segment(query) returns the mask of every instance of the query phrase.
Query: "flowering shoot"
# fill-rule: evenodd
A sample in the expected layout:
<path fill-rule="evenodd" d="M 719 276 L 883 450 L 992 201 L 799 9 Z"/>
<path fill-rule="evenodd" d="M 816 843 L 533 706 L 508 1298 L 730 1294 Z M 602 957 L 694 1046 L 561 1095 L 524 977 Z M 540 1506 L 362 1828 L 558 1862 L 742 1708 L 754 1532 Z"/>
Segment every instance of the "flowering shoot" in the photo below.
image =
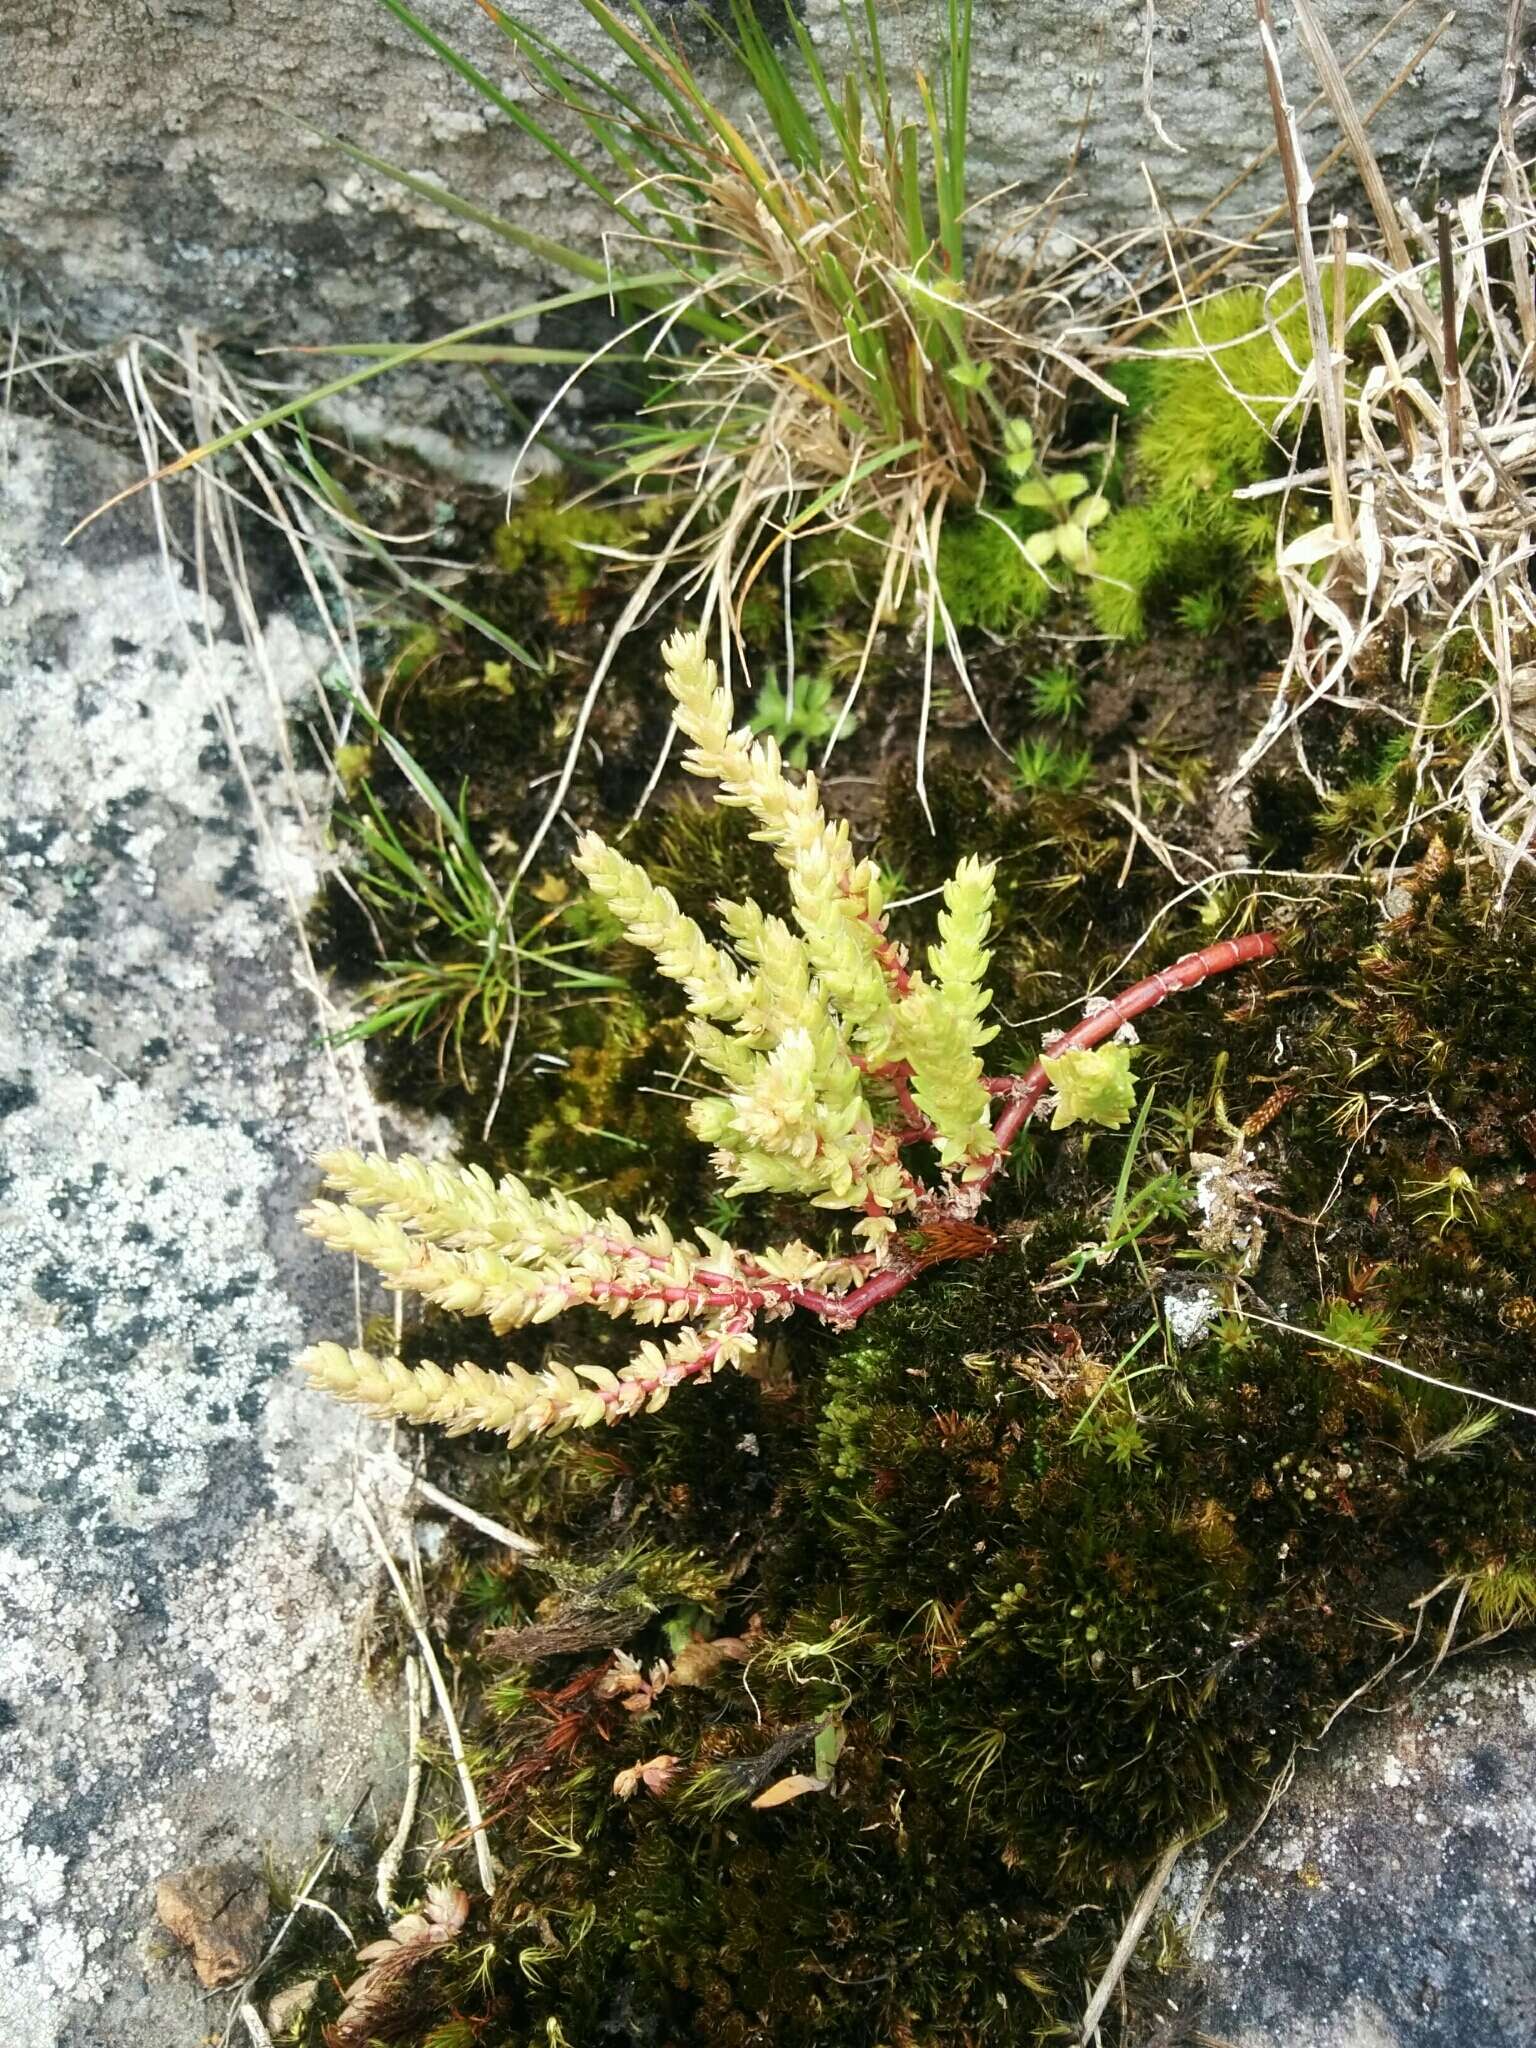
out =
<path fill-rule="evenodd" d="M 966 857 L 944 887 L 938 939 L 920 967 L 889 933 L 877 867 L 854 856 L 848 824 L 827 818 L 814 774 L 788 773 L 775 740 L 734 726 L 734 705 L 698 635 L 677 634 L 663 650 L 688 772 L 714 781 L 718 803 L 745 810 L 787 874 L 790 921 L 749 900 L 716 905 L 724 942 L 711 939 L 666 890 L 594 833 L 581 838 L 576 861 L 590 888 L 688 1000 L 690 1051 L 717 1085 L 692 1105 L 689 1116 L 729 1194 L 788 1193 L 850 1216 L 854 1251 L 821 1253 L 798 1241 L 751 1253 L 706 1230 L 675 1239 L 663 1223 L 592 1212 L 562 1193 L 536 1195 L 516 1177 L 341 1151 L 320 1161 L 335 1199 L 316 1200 L 303 1217 L 312 1235 L 376 1268 L 389 1287 L 508 1332 L 584 1307 L 670 1333 L 622 1366 L 438 1367 L 321 1343 L 303 1361 L 314 1383 L 374 1414 L 523 1438 L 659 1409 L 677 1385 L 750 1360 L 761 1324 L 801 1308 L 846 1327 L 937 1259 L 978 1255 L 997 1241 L 972 1220 L 1014 1137 L 1053 1086 L 1056 1129 L 1077 1122 L 1123 1125 L 1134 1101 L 1128 1050 L 1110 1042 L 1123 1025 L 1168 994 L 1275 952 L 1268 934 L 1222 942 L 1145 981 L 1074 1026 L 1019 1080 L 986 1078 L 981 1052 L 997 1033 L 987 1019 L 994 867 Z M 907 1160 L 929 1155 L 921 1177 Z"/>

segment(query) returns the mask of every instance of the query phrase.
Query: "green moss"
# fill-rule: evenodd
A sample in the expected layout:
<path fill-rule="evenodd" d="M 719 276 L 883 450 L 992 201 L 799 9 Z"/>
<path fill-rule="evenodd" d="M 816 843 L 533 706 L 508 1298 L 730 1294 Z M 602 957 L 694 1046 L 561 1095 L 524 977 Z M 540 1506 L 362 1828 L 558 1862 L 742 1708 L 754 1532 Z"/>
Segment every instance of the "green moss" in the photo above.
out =
<path fill-rule="evenodd" d="M 1284 421 L 1311 355 L 1305 319 L 1294 288 L 1274 302 L 1275 334 L 1266 323 L 1266 297 L 1258 288 L 1236 287 L 1215 294 L 1169 322 L 1154 350 L 1121 373 L 1130 404 L 1125 501 L 1095 534 L 1098 575 L 1085 589 L 1099 629 L 1116 637 L 1138 638 L 1156 617 L 1178 617 L 1195 632 L 1212 633 L 1228 612 L 1273 602 L 1269 584 L 1278 500 L 1236 501 L 1233 491 L 1285 472 Z M 1353 310 L 1367 289 L 1363 273 L 1349 271 L 1348 296 Z"/>
<path fill-rule="evenodd" d="M 988 1205 L 1005 1249 L 922 1281 L 845 1336 L 792 1320 L 761 1378 L 732 1377 L 600 1438 L 468 1452 L 454 1489 L 543 1538 L 549 1556 L 522 1564 L 467 1535 L 434 1586 L 504 1877 L 462 1938 L 403 1983 L 394 2038 L 420 2048 L 457 2025 L 488 2041 L 846 2048 L 1067 2041 L 1147 1867 L 1169 1840 L 1256 1805 L 1283 1759 L 1383 1662 L 1382 1618 L 1411 1630 L 1419 1596 L 1450 1579 L 1430 1622 L 1442 1627 L 1464 1578 L 1472 1627 L 1529 1621 L 1536 1540 L 1536 1455 L 1518 1418 L 1490 1429 L 1478 1404 L 1401 1378 L 1364 1351 L 1518 1400 L 1527 1397 L 1535 1243 L 1526 1178 L 1536 1167 L 1536 1047 L 1526 1026 L 1533 919 L 1519 901 L 1495 921 L 1487 886 L 1444 844 L 1410 843 L 1413 910 L 1384 926 L 1375 887 L 1335 882 L 1297 906 L 1284 956 L 1260 977 L 1205 987 L 1145 1019 L 1140 1067 L 1157 1091 L 1130 1161 L 1125 1132 L 1038 1142 Z M 1123 849 L 1090 799 L 1043 791 L 1003 798 L 962 763 L 933 763 L 934 839 L 916 824 L 906 777 L 886 788 L 879 849 L 920 892 L 962 846 L 1000 860 L 999 1007 L 1016 1021 L 1056 1009 L 1144 931 L 1158 884 L 1118 875 Z M 775 873 L 740 827 L 680 804 L 640 833 L 691 906 L 722 885 L 774 901 Z M 1191 1152 L 1221 1156 L 1246 1118 L 1267 1184 L 1243 1246 L 1196 1234 Z M 555 1082 L 555 1100 L 584 1098 L 623 1131 L 651 1098 L 628 1092 L 653 995 L 637 974 L 635 1007 L 593 1038 L 588 1074 Z M 696 1198 L 682 1142 L 663 1155 L 659 1139 L 632 1182 L 683 1222 Z M 1233 1306 L 1186 1350 L 1172 1342 L 1161 1303 L 1195 1285 Z M 1311 791 L 1271 781 L 1264 833 L 1317 833 Z M 614 1776 L 660 1756 L 677 1760 L 671 1784 L 619 1799 Z M 1041 1027 L 1014 1022 L 993 1050 L 999 1069 L 1028 1057 Z M 1300 1335 L 1241 1318 L 1239 1299 L 1282 1303 Z M 750 1802 L 785 1777 L 831 1782 L 768 1810 Z M 1139 964 L 1166 965 L 1194 936 L 1165 926 Z M 543 1168 L 574 1186 L 592 1160 L 542 1149 Z M 1131 2024 L 1157 1978 L 1150 1957 L 1130 1973 Z M 1112 1193 L 1123 1166 L 1134 1233 L 1111 1229 Z M 589 1356 L 611 1357 L 611 1326 L 594 1326 Z"/>
<path fill-rule="evenodd" d="M 547 1544 L 531 1565 L 458 1531 L 430 1586 L 503 1879 L 460 1938 L 403 1981 L 387 2038 L 418 2048 L 615 2041 L 619 2048 L 961 2048 L 1074 2039 L 1082 1999 L 1150 1862 L 1173 1836 L 1254 1806 L 1283 1757 L 1383 1661 L 1381 1618 L 1412 1629 L 1417 1598 L 1449 1578 L 1435 1627 L 1466 1582 L 1469 1630 L 1531 1620 L 1536 1471 L 1524 1423 L 1396 1376 L 1366 1351 L 1516 1400 L 1527 1399 L 1535 1259 L 1536 1053 L 1527 1024 L 1533 917 L 1518 892 L 1499 918 L 1445 818 L 1438 840 L 1409 836 L 1391 923 L 1372 880 L 1301 890 L 1281 962 L 1166 1005 L 1144 1021 L 1138 1071 L 1156 1091 L 1113 1218 L 1127 1134 L 1024 1141 L 988 1203 L 1005 1249 L 964 1268 L 933 1272 L 846 1337 L 792 1320 L 754 1378 L 734 1376 L 614 1432 L 498 1451 L 460 1446 L 445 1484 Z M 456 1122 L 463 1155 L 679 1223 L 726 1224 L 685 1121 L 684 1041 L 674 992 L 542 881 L 538 901 L 624 980 L 610 1000 L 526 1011 L 491 1137 L 480 1131 L 499 1046 L 461 1082 L 417 1045 L 379 1048 L 386 1083 Z M 1044 1027 L 1143 940 L 1137 972 L 1165 965 L 1207 933 L 1156 919 L 1169 885 L 1148 860 L 1123 877 L 1124 826 L 1082 788 L 1001 789 L 970 757 L 930 758 L 931 835 L 902 766 L 864 799 L 859 834 L 919 897 L 969 852 L 998 860 L 997 1072 L 1029 1062 Z M 529 733 L 544 720 L 543 770 L 613 598 L 590 584 L 591 618 L 563 640 L 560 673 L 515 675 L 516 706 L 486 684 L 486 647 L 436 627 L 396 670 L 390 719 L 445 789 L 465 788 L 478 842 L 509 864 L 533 814 Z M 1310 784 L 1269 769 L 1254 780 L 1252 859 L 1329 867 L 1405 817 L 1402 725 L 1358 709 L 1318 712 L 1308 750 L 1340 793 L 1321 810 Z M 1152 553 L 1142 592 L 1196 628 L 1247 607 L 1265 540 L 1222 524 L 1221 492 L 1158 454 L 1159 380 L 1190 365 L 1140 364 L 1124 534 L 1166 488 L 1188 556 Z M 654 806 L 623 842 L 701 918 L 720 893 L 782 905 L 782 875 L 742 820 L 679 797 Z M 623 822 L 651 693 L 644 647 L 597 728 L 607 756 L 572 792 L 577 817 Z M 1198 1236 L 1192 1153 L 1222 1155 L 1247 1117 L 1267 1186 L 1242 1249 Z M 797 548 L 801 662 L 831 671 L 862 642 L 842 611 L 858 571 Z M 1410 680 L 1451 749 L 1475 744 L 1486 675 L 1468 637 Z M 956 518 L 942 542 L 950 604 L 991 604 L 1004 571 L 1036 580 L 1006 534 Z M 530 532 L 472 594 L 510 629 L 572 570 L 561 546 Z M 453 1323 L 453 1356 L 540 1363 L 547 1336 Z M 1188 1350 L 1173 1344 L 1161 1304 L 1196 1286 L 1229 1307 Z M 467 1875 L 451 1769 L 429 1777 L 444 1842 L 430 1873 Z M 331 900 L 333 953 L 366 975 L 375 945 L 340 895 Z M 1235 477 L 1265 448 L 1229 421 L 1205 447 Z M 617 1798 L 615 1775 L 662 1756 L 678 1760 L 669 1788 Z M 1018 678 L 1042 721 L 1076 710 L 1072 678 L 1034 684 Z M 1143 791 L 1173 844 L 1188 836 L 1188 790 Z M 753 1204 L 728 1226 L 744 1242 L 802 1227 Z M 583 1359 L 618 1364 L 625 1340 L 601 1321 L 578 1333 Z M 1212 936 L 1255 913 L 1236 883 L 1212 898 Z M 1281 1303 L 1300 1335 L 1242 1319 L 1239 1299 Z M 778 1780 L 829 1781 L 772 1810 L 750 1802 Z M 411 794 L 374 759 L 381 801 L 408 818 Z M 444 1329 L 410 1329 L 405 1356 L 443 1356 Z M 758 626 L 778 641 L 779 602 L 760 578 Z M 1132 1970 L 1130 2039 L 1156 1964 Z M 314 2047 L 338 2000 L 328 1987 L 304 2038 Z M 971 624 L 1013 626 L 1017 594 Z"/>
<path fill-rule="evenodd" d="M 991 514 L 951 512 L 942 525 L 937 556 L 938 577 L 944 600 L 957 627 L 1012 633 L 1043 616 L 1057 595 L 1049 579 L 1022 553 L 1022 538 L 1042 525 L 1039 515 L 1004 505 Z"/>
<path fill-rule="evenodd" d="M 584 616 L 588 597 L 610 566 L 604 552 L 633 547 L 656 520 L 649 500 L 634 499 L 622 506 L 594 502 L 590 497 L 571 498 L 561 476 L 534 478 L 506 521 L 495 529 L 491 545 L 496 566 L 506 575 L 516 578 L 531 568 L 540 575 L 551 617 L 558 623 L 570 623 Z"/>

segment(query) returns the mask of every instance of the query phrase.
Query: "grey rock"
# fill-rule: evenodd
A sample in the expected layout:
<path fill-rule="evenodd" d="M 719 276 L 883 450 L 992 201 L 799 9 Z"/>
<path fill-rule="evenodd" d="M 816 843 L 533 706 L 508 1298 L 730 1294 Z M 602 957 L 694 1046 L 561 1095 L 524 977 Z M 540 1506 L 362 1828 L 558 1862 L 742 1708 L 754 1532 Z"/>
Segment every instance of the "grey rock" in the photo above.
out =
<path fill-rule="evenodd" d="M 275 1862 L 294 1877 L 373 1785 L 367 1827 L 387 1813 L 402 1770 L 360 1674 L 355 1627 L 373 1580 L 367 1545 L 347 1514 L 353 1420 L 301 1386 L 291 1360 L 306 1337 L 337 1324 L 336 1280 L 292 1220 L 313 1179 L 306 1155 L 344 1126 L 308 1000 L 297 982 L 286 888 L 304 897 L 314 871 L 277 757 L 275 708 L 232 641 L 195 660 L 184 632 L 190 596 L 174 602 L 141 517 L 119 515 L 62 553 L 67 527 L 133 474 L 124 456 L 71 430 L 0 416 L 0 514 L 9 598 L 0 608 L 0 1564 L 0 2040 L 6 2048 L 194 2048 L 211 2019 L 185 1962 L 151 1983 L 137 1938 L 153 1923 L 156 1875 L 191 1862 Z M 312 689 L 309 642 L 279 611 L 265 638 L 279 695 Z M 225 695 L 272 826 L 269 846 L 259 843 L 216 707 Z"/>
<path fill-rule="evenodd" d="M 605 219 L 598 204 L 410 37 L 377 0 L 267 0 L 258 8 L 221 0 L 86 7 L 73 0 L 7 9 L 7 75 L 0 120 L 5 199 L 0 238 L 37 289 L 100 341 L 136 328 L 166 338 L 182 323 L 257 342 L 420 337 L 537 296 L 550 280 L 477 226 L 448 218 L 415 195 L 340 158 L 325 138 L 338 135 L 523 224 L 594 248 Z M 1152 100 L 1172 149 L 1149 121 L 1142 92 L 1149 9 L 1137 0 L 978 0 L 973 110 L 975 191 L 1016 184 L 1023 199 L 1041 196 L 1059 179 L 1090 101 L 1079 190 L 1066 221 L 1099 235 L 1149 218 L 1143 162 L 1176 215 L 1197 211 L 1272 137 L 1250 0 L 1156 0 Z M 1407 186 L 1421 172 L 1466 190 L 1491 141 L 1505 0 L 1463 0 L 1452 28 L 1382 115 L 1375 132 L 1391 175 Z M 535 106 L 534 88 L 489 20 L 468 0 L 417 0 L 418 10 L 521 104 Z M 576 0 L 513 1 L 513 8 L 605 70 L 613 54 Z M 1440 10 L 1424 6 L 1387 35 L 1355 81 L 1367 104 L 1417 48 Z M 1390 0 L 1318 0 L 1342 56 L 1360 48 L 1392 15 Z M 897 57 L 930 43 L 939 8 L 882 8 Z M 836 0 L 803 0 L 805 18 L 833 61 L 844 36 Z M 1277 2 L 1279 36 L 1298 105 L 1313 94 L 1284 0 Z M 1273 167 L 1241 196 L 1250 211 L 1277 198 Z M 1325 113 L 1314 120 L 1318 158 L 1333 136 Z M 691 9 L 662 3 L 673 22 L 690 35 Z"/>
<path fill-rule="evenodd" d="M 319 1992 L 319 1979 L 305 1978 L 287 1986 L 270 2001 L 266 2014 L 266 2024 L 274 2037 L 280 2037 L 309 2011 Z"/>
<path fill-rule="evenodd" d="M 1263 1829 L 1220 1876 L 1210 1906 L 1193 1927 L 1192 1946 L 1204 1983 L 1203 2029 L 1235 2048 L 1490 2048 L 1536 2041 L 1536 1665 L 1514 1655 L 1496 1662 L 1447 1666 L 1437 1679 L 1394 1709 L 1339 1726 L 1321 1751 L 1306 1758 Z M 1176 1871 L 1171 1903 L 1187 1924 L 1231 1841 L 1217 1836 L 1186 1856 Z"/>

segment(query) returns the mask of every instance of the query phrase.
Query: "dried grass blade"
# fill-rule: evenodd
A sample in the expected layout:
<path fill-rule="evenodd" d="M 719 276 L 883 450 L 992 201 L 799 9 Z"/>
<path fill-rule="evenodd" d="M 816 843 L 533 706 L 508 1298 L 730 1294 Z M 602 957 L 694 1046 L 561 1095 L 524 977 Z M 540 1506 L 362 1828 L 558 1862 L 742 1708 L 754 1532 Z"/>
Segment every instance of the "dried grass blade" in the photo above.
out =
<path fill-rule="evenodd" d="M 1322 294 L 1308 210 L 1313 189 L 1303 156 L 1293 108 L 1287 98 L 1274 34 L 1269 0 L 1256 0 L 1260 39 L 1290 211 L 1313 360 L 1313 372 L 1329 470 L 1334 533 L 1342 543 L 1352 538 L 1353 522 L 1347 476 L 1346 430 L 1343 409 L 1331 363 L 1331 339 Z"/>
<path fill-rule="evenodd" d="M 1432 349 L 1435 344 L 1434 319 L 1416 283 L 1413 259 L 1379 164 L 1333 49 L 1308 0 L 1294 0 L 1300 34 L 1358 173 L 1394 270 L 1399 274 L 1401 296 Z"/>
<path fill-rule="evenodd" d="M 1531 195 L 1524 165 L 1517 148 L 1514 130 L 1514 106 L 1521 84 L 1524 0 L 1509 0 L 1500 96 L 1499 125 L 1502 160 L 1501 178 L 1507 221 L 1512 278 L 1523 340 L 1527 351 L 1536 350 L 1536 298 L 1533 289 L 1529 242 Z"/>

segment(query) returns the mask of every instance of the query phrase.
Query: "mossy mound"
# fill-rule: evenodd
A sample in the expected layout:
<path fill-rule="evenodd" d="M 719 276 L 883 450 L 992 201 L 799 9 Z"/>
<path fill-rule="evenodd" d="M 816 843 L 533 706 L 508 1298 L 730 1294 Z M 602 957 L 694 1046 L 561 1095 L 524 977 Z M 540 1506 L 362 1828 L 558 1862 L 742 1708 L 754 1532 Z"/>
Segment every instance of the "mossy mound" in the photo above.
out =
<path fill-rule="evenodd" d="M 595 1437 L 468 1453 L 454 1486 L 547 1544 L 528 1566 L 472 1536 L 453 1549 L 435 1587 L 503 1876 L 461 1935 L 402 1976 L 386 2039 L 426 2048 L 594 2042 L 831 2048 L 1068 2041 L 1137 1887 L 1162 1848 L 1256 1802 L 1288 1754 L 1420 1627 L 1443 1629 L 1460 1591 L 1488 1626 L 1529 1619 L 1536 1543 L 1536 1456 L 1524 1421 L 1392 1370 L 1388 1360 L 1493 1396 L 1528 1401 L 1536 1244 L 1536 1044 L 1528 1029 L 1531 904 L 1498 907 L 1450 835 L 1414 841 L 1391 901 L 1377 882 L 1286 881 L 1278 962 L 1162 1006 L 1142 1023 L 1141 1083 L 1154 1091 L 1142 1134 L 1036 1135 L 988 1204 L 1004 1250 L 921 1281 L 844 1336 L 793 1319 L 763 1373 L 681 1393 L 665 1411 Z M 1164 896 L 1147 863 L 1119 887 L 1125 841 L 1090 797 L 1007 798 L 957 765 L 930 776 L 936 837 L 915 821 L 907 782 L 887 786 L 878 846 L 917 891 L 962 848 L 1000 860 L 999 1071 L 1017 1065 L 1141 935 Z M 618 1189 L 623 1172 L 590 1131 L 648 1129 L 632 1185 L 682 1226 L 705 1214 L 677 1102 L 642 1092 L 669 1025 L 637 978 L 633 1004 L 592 1011 L 591 1043 L 542 1097 L 510 1097 L 498 1150 L 574 1186 Z M 684 810 L 649 823 L 647 852 L 689 903 L 776 882 L 741 832 Z M 1267 784 L 1254 852 L 1282 838 L 1288 867 L 1329 864 L 1330 825 L 1303 784 Z M 1164 1983 L 1151 1959 L 1132 1969 L 1122 2039 L 1134 2043 Z M 1165 923 L 1136 962 L 1146 972 L 1196 941 Z M 1211 912 L 1239 925 L 1257 908 L 1231 884 Z M 509 1346 L 453 1325 L 454 1346 L 492 1359 Z"/>
<path fill-rule="evenodd" d="M 1457 1389 L 1528 1403 L 1536 1298 L 1536 1045 L 1526 1023 L 1535 917 L 1528 893 L 1499 904 L 1448 814 L 1414 825 L 1425 747 L 1453 769 L 1485 735 L 1487 671 L 1469 634 L 1422 660 L 1393 649 L 1348 705 L 1309 712 L 1308 759 L 1333 792 L 1268 767 L 1254 780 L 1250 824 L 1218 843 L 1201 792 L 1241 737 L 1250 637 L 1158 667 L 1159 643 L 1051 679 L 1060 644 L 1040 631 L 979 657 L 981 693 L 1045 728 L 1013 778 L 968 735 L 929 755 L 924 816 L 911 768 L 889 765 L 885 705 L 916 685 L 886 666 L 857 735 L 847 800 L 856 835 L 899 880 L 903 936 L 924 941 L 925 899 L 966 854 L 997 861 L 994 1072 L 1020 1072 L 1091 987 L 1122 984 L 1215 935 L 1277 923 L 1281 959 L 1153 1011 L 1136 1065 L 1145 1119 L 1133 1132 L 1026 1133 L 987 1204 L 1002 1250 L 922 1279 L 843 1336 L 793 1318 L 755 1376 L 682 1391 L 665 1411 L 590 1438 L 462 1450 L 453 1489 L 545 1543 L 531 1566 L 458 1529 L 428 1589 L 451 1662 L 502 1879 L 460 1934 L 405 1971 L 376 2038 L 421 2047 L 934 2048 L 1076 2040 L 1085 1995 L 1159 1853 L 1259 1800 L 1288 1755 L 1419 1631 L 1522 1625 L 1536 1613 L 1536 1460 L 1527 1423 Z M 376 1039 L 383 1087 L 453 1119 L 462 1158 L 750 1243 L 827 1233 L 825 1213 L 723 1200 L 684 1122 L 692 1075 L 677 994 L 550 870 L 527 878 L 514 927 L 612 977 L 605 989 L 529 996 L 505 1070 L 500 1034 Z M 1164 619 L 1203 629 L 1261 608 L 1275 514 L 1230 493 L 1275 472 L 1274 427 L 1307 354 L 1294 307 L 1269 332 L 1257 292 L 1209 300 L 1125 376 L 1131 419 L 1097 547 L 1135 606 L 1099 624 L 1132 636 Z M 542 654 L 531 669 L 487 662 L 483 638 L 438 624 L 394 662 L 385 720 L 462 816 L 505 886 L 619 599 L 587 549 L 625 544 L 614 517 L 540 491 L 486 547 L 463 601 Z M 721 894 L 782 907 L 782 876 L 740 816 L 703 809 L 673 787 L 627 824 L 665 725 L 653 676 L 659 615 L 619 663 L 568 797 L 569 818 L 609 830 L 702 921 Z M 1019 549 L 1039 513 L 947 521 L 939 575 L 959 624 L 1001 633 L 1122 602 L 1102 577 L 1052 592 Z M 808 540 L 795 554 L 797 660 L 843 678 L 862 655 L 868 560 Z M 1100 767 L 1132 735 L 1143 766 L 1137 816 L 1172 844 L 1263 870 L 1208 891 L 1194 928 L 1168 917 L 1169 878 L 1069 757 Z M 331 955 L 364 980 L 394 953 L 448 962 L 445 937 L 386 893 L 366 917 L 340 886 L 327 904 Z M 543 1362 L 545 1334 L 424 1323 L 403 1354 Z M 431 821 L 401 764 L 381 748 L 351 767 L 428 859 Z M 1143 1956 L 1104 2039 L 1165 2038 L 1158 1959 Z M 754 589 L 747 638 L 777 657 L 785 620 L 769 576 Z M 443 1771 L 441 1873 L 467 1871 L 454 1778 Z M 630 1348 L 607 1322 L 573 1333 L 582 1358 L 616 1365 Z M 316 2044 L 339 2007 L 331 1992 L 304 2024 Z"/>
<path fill-rule="evenodd" d="M 1273 557 L 1280 496 L 1241 499 L 1233 493 L 1285 476 L 1295 432 L 1286 433 L 1312 353 L 1298 288 L 1293 283 L 1270 295 L 1255 286 L 1230 286 L 1171 318 L 1115 375 L 1126 404 L 1116 416 L 1100 403 L 1079 407 L 1068 420 L 1068 438 L 1097 449 L 1114 433 L 1115 455 L 1102 457 L 1102 484 L 1114 507 L 1091 535 L 1091 556 L 1075 577 L 1056 563 L 1044 570 L 1028 558 L 1024 543 L 1050 525 L 1050 514 L 1007 501 L 945 517 L 937 564 L 944 598 L 956 625 L 1019 635 L 1047 615 L 1086 608 L 1098 630 L 1114 639 L 1138 639 L 1157 626 L 1177 626 L 1207 637 L 1245 615 L 1274 616 L 1280 609 Z M 1351 270 L 1346 281 L 1345 302 L 1352 316 L 1371 284 L 1365 271 Z M 1298 470 L 1315 454 L 1312 428 L 1297 451 Z M 1323 265 L 1324 292 L 1331 304 L 1332 266 Z M 1347 346 L 1355 349 L 1363 336 L 1350 329 Z"/>
<path fill-rule="evenodd" d="M 1256 287 L 1235 286 L 1210 296 L 1168 322 L 1151 351 L 1122 367 L 1118 379 L 1128 398 L 1123 502 L 1095 536 L 1098 575 L 1085 586 L 1088 604 L 1101 630 L 1117 637 L 1139 638 L 1156 620 L 1174 618 L 1192 630 L 1208 634 L 1243 611 L 1279 609 L 1273 564 L 1279 496 L 1245 500 L 1232 494 L 1287 473 L 1285 425 L 1313 356 L 1298 287 L 1294 283 L 1269 296 Z M 1345 302 L 1351 314 L 1366 295 L 1369 279 L 1352 269 L 1345 280 Z M 1323 265 L 1324 290 L 1332 304 L 1332 265 Z"/>

